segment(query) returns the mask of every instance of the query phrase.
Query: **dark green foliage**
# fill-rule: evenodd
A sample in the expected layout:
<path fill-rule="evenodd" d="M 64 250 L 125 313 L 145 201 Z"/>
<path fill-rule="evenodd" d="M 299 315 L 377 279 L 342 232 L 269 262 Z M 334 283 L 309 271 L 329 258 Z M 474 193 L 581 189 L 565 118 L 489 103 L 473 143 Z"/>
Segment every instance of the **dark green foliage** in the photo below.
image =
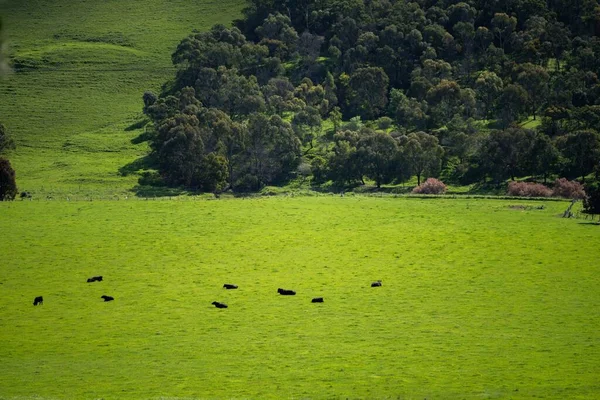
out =
<path fill-rule="evenodd" d="M 585 192 L 587 196 L 583 201 L 584 205 L 584 212 L 591 214 L 600 214 L 600 180 L 595 180 L 594 182 L 588 182 L 585 186 Z"/>
<path fill-rule="evenodd" d="M 398 137 L 401 159 L 406 168 L 412 174 L 417 176 L 417 185 L 421 185 L 421 178 L 423 175 L 436 176 L 440 171 L 442 158 L 444 151 L 437 138 L 424 132 L 415 132 L 408 135 Z"/>
<path fill-rule="evenodd" d="M 565 159 L 565 164 L 564 169 L 565 175 L 575 177 L 581 177 L 582 181 L 584 180 L 586 175 L 600 162 L 600 136 L 595 130 L 583 130 L 574 132 L 558 139 L 557 144 Z"/>
<path fill-rule="evenodd" d="M 527 173 L 525 169 L 531 153 L 535 138 L 535 132 L 516 127 L 513 127 L 505 130 L 492 131 L 483 143 L 482 148 L 479 154 L 480 158 L 479 162 L 485 172 L 494 179 L 494 181 L 499 182 L 509 178 L 513 180 L 517 177 Z"/>
<path fill-rule="evenodd" d="M 361 136 L 357 144 L 357 154 L 358 160 L 362 167 L 365 175 L 369 178 L 375 181 L 378 188 L 383 184 L 391 182 L 396 176 L 398 147 L 397 143 L 391 136 L 386 133 L 367 130 L 368 131 L 361 132 Z"/>
<path fill-rule="evenodd" d="M 18 192 L 15 179 L 15 172 L 10 163 L 7 159 L 0 157 L 0 201 L 5 201 L 14 200 Z"/>
<path fill-rule="evenodd" d="M 388 92 L 389 79 L 382 68 L 376 68 L 370 67 L 368 68 L 359 68 L 349 77 L 346 95 L 347 112 L 351 115 L 359 115 L 365 119 L 373 119 L 382 114 L 388 102 L 387 92 Z"/>
<path fill-rule="evenodd" d="M 523 175 L 547 179 L 554 174 L 585 177 L 598 164 L 597 133 L 600 128 L 600 71 L 599 6 L 597 0 L 580 1 L 571 6 L 564 0 L 464 1 L 423 1 L 251 0 L 233 29 L 216 24 L 210 31 L 193 34 L 181 41 L 171 58 L 179 71 L 173 82 L 159 98 L 148 92 L 144 96 L 144 111 L 154 123 L 153 149 L 160 162 L 160 172 L 166 182 L 208 190 L 230 187 L 236 190 L 256 190 L 264 185 L 283 182 L 291 176 L 313 174 L 313 182 L 349 185 L 371 178 L 378 185 L 416 175 L 420 184 L 422 175 L 436 176 L 443 170 L 444 179 L 464 183 L 491 178 L 497 183 Z M 520 128 L 531 115 L 533 124 L 539 132 Z M 391 135 L 369 131 L 365 126 L 396 131 Z M 323 121 L 330 121 L 334 128 L 322 133 Z"/>

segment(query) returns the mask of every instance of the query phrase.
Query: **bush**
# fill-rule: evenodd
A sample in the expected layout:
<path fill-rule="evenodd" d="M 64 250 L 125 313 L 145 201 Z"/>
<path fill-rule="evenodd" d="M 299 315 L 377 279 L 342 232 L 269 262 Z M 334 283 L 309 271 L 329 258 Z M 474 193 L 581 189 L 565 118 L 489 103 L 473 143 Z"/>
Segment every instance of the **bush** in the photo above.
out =
<path fill-rule="evenodd" d="M 554 183 L 554 187 L 552 195 L 555 197 L 561 197 L 569 199 L 576 199 L 578 200 L 585 199 L 586 195 L 583 185 L 576 181 L 570 181 L 565 178 L 559 178 Z"/>
<path fill-rule="evenodd" d="M 583 201 L 584 208 L 584 212 L 590 214 L 600 214 L 600 180 L 595 181 L 586 183 L 585 190 L 587 194 L 586 198 Z"/>
<path fill-rule="evenodd" d="M 553 193 L 552 190 L 542 184 L 535 183 L 529 182 L 509 182 L 507 194 L 510 196 L 529 197 L 551 197 Z"/>
<path fill-rule="evenodd" d="M 250 174 L 245 174 L 239 179 L 234 183 L 234 191 L 243 193 L 246 192 L 252 192 L 257 191 L 261 189 L 262 185 L 258 177 L 254 175 Z"/>
<path fill-rule="evenodd" d="M 415 187 L 412 192 L 414 194 L 444 194 L 447 189 L 445 184 L 441 181 L 437 179 L 433 178 L 429 178 L 419 186 Z"/>
<path fill-rule="evenodd" d="M 381 130 L 385 130 L 389 129 L 392 125 L 393 121 L 391 118 L 385 116 L 380 118 L 376 121 L 377 125 L 377 128 Z"/>
<path fill-rule="evenodd" d="M 9 200 L 14 200 L 14 199 L 18 192 L 15 180 L 15 172 L 10 163 L 9 160 L 0 157 L 0 201 Z"/>
<path fill-rule="evenodd" d="M 161 187 L 166 185 L 162 177 L 158 172 L 154 171 L 143 171 L 138 181 L 139 185 L 146 186 L 152 186 Z"/>

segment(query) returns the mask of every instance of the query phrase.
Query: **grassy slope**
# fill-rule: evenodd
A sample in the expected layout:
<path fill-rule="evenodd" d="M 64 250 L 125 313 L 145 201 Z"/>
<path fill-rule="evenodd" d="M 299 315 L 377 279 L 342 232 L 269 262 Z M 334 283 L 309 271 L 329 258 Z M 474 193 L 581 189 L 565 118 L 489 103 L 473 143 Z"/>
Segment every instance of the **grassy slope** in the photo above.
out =
<path fill-rule="evenodd" d="M 69 193 L 122 193 L 136 184 L 136 177 L 120 177 L 118 169 L 146 153 L 146 144 L 135 145 L 130 142 L 142 132 L 124 130 L 140 119 L 143 91 L 150 89 L 158 92 L 161 84 L 174 75 L 169 57 L 179 41 L 194 29 L 206 29 L 216 23 L 228 24 L 239 15 L 244 0 L 199 1 L 171 0 L 86 0 L 80 1 L 0 0 L 0 10 L 11 46 L 12 57 L 39 68 L 15 74 L 0 80 L 0 120 L 9 128 L 17 142 L 17 151 L 9 156 L 17 172 L 17 182 L 20 188 L 39 194 L 56 192 Z"/>
<path fill-rule="evenodd" d="M 155 398 L 162 396 L 205 398 L 466 398 L 598 398 L 600 366 L 600 291 L 600 266 L 597 261 L 598 227 L 556 217 L 568 203 L 548 202 L 544 210 L 510 209 L 514 201 L 484 200 L 434 200 L 321 197 L 207 201 L 22 202 L 0 204 L 0 232 L 11 232 L 0 241 L 0 254 L 11 255 L 0 271 L 0 398 L 40 396 L 44 398 Z M 281 298 L 275 292 L 278 287 L 297 289 L 297 297 Z M 212 300 L 226 301 L 231 308 L 220 311 L 209 306 Z M 86 284 L 86 277 L 104 274 L 104 283 Z M 240 284 L 239 291 L 226 291 L 220 287 L 226 282 Z M 36 308 L 30 304 L 36 295 L 44 295 L 45 304 Z M 309 304 L 312 296 L 325 296 L 324 305 Z M 382 278 L 383 288 L 370 289 L 369 282 Z M 102 293 L 116 296 L 114 303 L 102 303 Z"/>

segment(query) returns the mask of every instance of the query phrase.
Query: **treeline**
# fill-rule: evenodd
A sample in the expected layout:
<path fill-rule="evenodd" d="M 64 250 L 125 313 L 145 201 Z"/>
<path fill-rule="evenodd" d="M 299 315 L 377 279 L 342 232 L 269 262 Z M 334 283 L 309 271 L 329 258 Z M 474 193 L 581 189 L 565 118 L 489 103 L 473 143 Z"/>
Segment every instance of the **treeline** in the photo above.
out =
<path fill-rule="evenodd" d="M 351 185 L 369 179 L 379 185 L 411 178 L 436 177 L 463 184 L 489 180 L 496 182 L 530 175 L 545 180 L 554 175 L 583 179 L 591 173 L 600 174 L 600 6 L 597 0 L 511 0 L 499 2 L 437 0 L 251 0 L 235 27 L 214 26 L 209 32 L 195 33 L 182 40 L 171 57 L 179 72 L 159 96 L 144 93 L 144 111 L 154 124 L 151 146 L 160 175 L 144 179 L 208 191 L 225 190 L 252 191 L 271 184 L 281 184 L 296 176 L 311 177 L 315 185 L 331 181 L 338 185 Z M 533 130 L 524 129 L 518 124 L 527 119 L 537 127 Z"/>

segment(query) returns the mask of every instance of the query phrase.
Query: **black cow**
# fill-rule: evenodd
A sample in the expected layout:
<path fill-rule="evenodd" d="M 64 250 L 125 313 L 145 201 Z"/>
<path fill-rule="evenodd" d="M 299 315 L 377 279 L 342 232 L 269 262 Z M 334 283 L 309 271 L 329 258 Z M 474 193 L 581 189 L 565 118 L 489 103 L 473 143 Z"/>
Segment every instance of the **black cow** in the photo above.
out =
<path fill-rule="evenodd" d="M 103 277 L 101 276 L 95 276 L 91 278 L 88 278 L 87 281 L 89 283 L 99 281 L 97 282 L 103 281 Z"/>
<path fill-rule="evenodd" d="M 43 305 L 43 298 L 42 296 L 39 296 L 35 297 L 33 304 L 35 306 L 39 305 Z"/>
<path fill-rule="evenodd" d="M 382 284 L 381 280 L 379 280 L 377 281 L 372 283 L 371 286 L 372 287 L 381 287 L 382 285 Z"/>
<path fill-rule="evenodd" d="M 217 308 L 228 308 L 228 306 L 226 304 L 214 301 L 210 304 L 212 304 Z"/>
<path fill-rule="evenodd" d="M 278 288 L 278 293 L 282 295 L 296 295 L 296 292 L 292 290 L 289 290 Z"/>
<path fill-rule="evenodd" d="M 112 301 L 114 300 L 114 297 L 105 295 L 101 296 L 102 300 L 103 298 L 105 302 Z"/>
<path fill-rule="evenodd" d="M 237 289 L 238 287 L 237 285 L 231 284 L 225 284 L 224 283 L 223 288 L 230 290 L 228 289 Z"/>
<path fill-rule="evenodd" d="M 322 297 L 317 297 L 319 298 L 314 298 L 310 301 L 313 303 L 323 303 L 324 301 Z"/>

